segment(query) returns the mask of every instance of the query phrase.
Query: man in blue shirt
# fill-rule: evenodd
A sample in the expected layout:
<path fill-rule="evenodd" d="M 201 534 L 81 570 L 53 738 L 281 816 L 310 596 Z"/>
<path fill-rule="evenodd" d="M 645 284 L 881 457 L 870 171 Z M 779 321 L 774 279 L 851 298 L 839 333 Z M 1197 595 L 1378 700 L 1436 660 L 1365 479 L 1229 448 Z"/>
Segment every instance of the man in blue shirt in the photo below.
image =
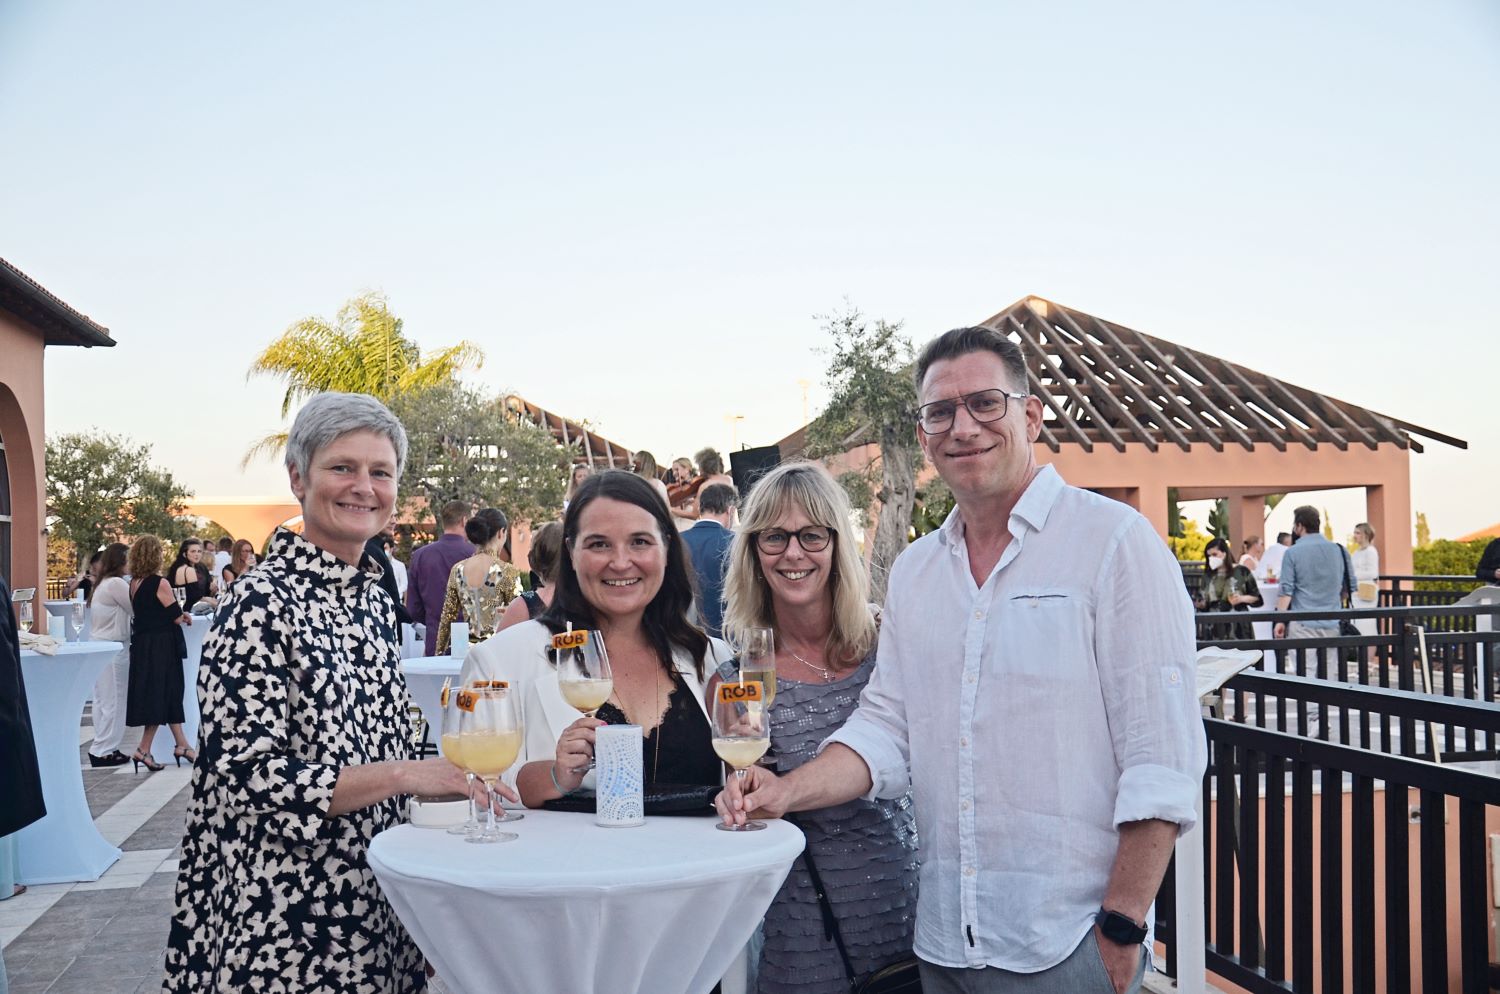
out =
<path fill-rule="evenodd" d="M 1352 565 L 1347 549 L 1322 537 L 1319 511 L 1311 506 L 1300 506 L 1294 512 L 1294 544 L 1283 557 L 1277 610 L 1310 611 L 1335 610 L 1341 609 L 1345 590 L 1352 599 L 1355 590 Z M 1337 635 L 1338 618 L 1328 618 L 1308 622 L 1276 623 L 1274 637 L 1307 638 Z"/>
<path fill-rule="evenodd" d="M 697 578 L 697 595 L 695 602 L 702 627 L 710 637 L 721 637 L 723 608 L 722 593 L 733 533 L 730 528 L 735 510 L 736 492 L 732 486 L 719 483 L 704 486 L 698 495 L 699 519 L 692 527 L 682 532 L 682 538 L 689 551 L 693 570 Z"/>

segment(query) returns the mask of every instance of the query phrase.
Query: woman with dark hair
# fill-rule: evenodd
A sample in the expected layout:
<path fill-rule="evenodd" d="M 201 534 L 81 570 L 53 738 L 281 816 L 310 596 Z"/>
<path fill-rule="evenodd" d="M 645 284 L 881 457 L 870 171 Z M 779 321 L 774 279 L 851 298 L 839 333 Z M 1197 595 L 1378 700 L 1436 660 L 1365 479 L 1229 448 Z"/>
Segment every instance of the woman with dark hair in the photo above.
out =
<path fill-rule="evenodd" d="M 202 570 L 203 546 L 199 539 L 189 538 L 180 543 L 179 550 L 166 574 L 172 588 L 182 588 L 185 592 L 184 609 L 189 610 L 200 601 L 210 597 L 214 586 L 211 578 Z"/>
<path fill-rule="evenodd" d="M 525 710 L 525 735 L 519 763 L 507 774 L 518 786 L 523 802 L 533 807 L 581 787 L 593 749 L 595 727 L 608 723 L 634 723 L 644 730 L 644 784 L 721 784 L 723 767 L 713 752 L 704 692 L 706 673 L 729 654 L 687 620 L 693 592 L 682 542 L 664 503 L 647 480 L 620 470 L 591 475 L 580 487 L 564 519 L 558 576 L 549 610 L 540 618 L 507 629 L 469 652 L 461 680 L 507 679 Z M 597 630 L 604 639 L 613 674 L 614 690 L 595 718 L 583 717 L 563 699 L 550 653 L 551 637 L 568 627 Z"/>
<path fill-rule="evenodd" d="M 474 555 L 455 564 L 449 575 L 437 636 L 436 649 L 438 656 L 451 653 L 451 623 L 467 620 L 470 644 L 482 642 L 496 632 L 506 607 L 520 591 L 520 573 L 510 562 L 510 537 L 508 521 L 503 512 L 495 508 L 485 508 L 465 522 L 465 535 L 478 551 Z"/>
<path fill-rule="evenodd" d="M 1231 563 L 1228 543 L 1219 538 L 1213 538 L 1205 546 L 1205 581 L 1195 605 L 1199 611 L 1222 611 L 1247 612 L 1251 607 L 1260 605 L 1262 601 L 1256 582 L 1250 570 L 1241 565 Z M 1253 625 L 1247 621 L 1211 625 L 1210 637 L 1221 639 L 1253 639 Z"/>
<path fill-rule="evenodd" d="M 533 532 L 529 558 L 533 581 L 532 589 L 524 591 L 507 606 L 496 631 L 540 617 L 550 607 L 562 549 L 562 523 L 550 522 Z"/>
<path fill-rule="evenodd" d="M 125 734 L 124 710 L 127 697 L 130 667 L 130 647 L 133 612 L 128 582 L 124 577 L 127 565 L 128 547 L 122 543 L 113 543 L 104 549 L 98 562 L 97 581 L 88 594 L 92 637 L 97 640 L 118 642 L 123 645 L 95 682 L 93 714 L 94 738 L 88 750 L 90 767 L 110 767 L 125 764 L 130 759 L 120 750 Z"/>

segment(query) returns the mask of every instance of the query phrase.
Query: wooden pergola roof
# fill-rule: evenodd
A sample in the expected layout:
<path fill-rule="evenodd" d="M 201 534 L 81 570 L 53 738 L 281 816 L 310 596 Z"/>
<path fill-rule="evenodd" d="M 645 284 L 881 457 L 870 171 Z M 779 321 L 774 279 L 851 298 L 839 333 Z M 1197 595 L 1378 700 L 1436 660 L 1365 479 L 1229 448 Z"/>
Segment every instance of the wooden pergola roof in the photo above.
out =
<path fill-rule="evenodd" d="M 509 395 L 504 399 L 508 408 L 524 416 L 534 423 L 550 431 L 562 446 L 573 450 L 575 463 L 581 462 L 596 468 L 630 468 L 633 457 L 631 451 L 589 430 L 585 426 L 542 408 L 517 395 Z"/>
<path fill-rule="evenodd" d="M 1020 343 L 1027 358 L 1029 390 L 1040 398 L 1046 411 L 1040 441 L 1056 453 L 1066 441 L 1090 451 L 1097 445 L 1110 445 L 1123 453 L 1128 443 L 1141 443 L 1154 452 L 1163 444 L 1187 450 L 1194 444 L 1206 444 L 1218 452 L 1236 444 L 1247 450 L 1264 443 L 1284 452 L 1289 445 L 1376 448 L 1383 443 L 1422 452 L 1414 435 L 1467 449 L 1467 442 L 1385 415 L 1037 297 L 1027 297 L 981 323 Z"/>

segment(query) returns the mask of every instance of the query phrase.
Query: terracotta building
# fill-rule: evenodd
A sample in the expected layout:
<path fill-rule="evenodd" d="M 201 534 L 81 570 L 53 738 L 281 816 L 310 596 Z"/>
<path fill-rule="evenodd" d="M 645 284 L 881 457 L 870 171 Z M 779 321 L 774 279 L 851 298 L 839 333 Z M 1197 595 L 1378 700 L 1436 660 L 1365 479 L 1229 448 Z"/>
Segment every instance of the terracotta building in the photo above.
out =
<path fill-rule="evenodd" d="M 13 588 L 37 587 L 34 616 L 46 618 L 41 602 L 45 592 L 44 356 L 46 347 L 112 347 L 116 344 L 106 329 L 68 305 L 6 261 L 0 258 L 0 571 Z"/>

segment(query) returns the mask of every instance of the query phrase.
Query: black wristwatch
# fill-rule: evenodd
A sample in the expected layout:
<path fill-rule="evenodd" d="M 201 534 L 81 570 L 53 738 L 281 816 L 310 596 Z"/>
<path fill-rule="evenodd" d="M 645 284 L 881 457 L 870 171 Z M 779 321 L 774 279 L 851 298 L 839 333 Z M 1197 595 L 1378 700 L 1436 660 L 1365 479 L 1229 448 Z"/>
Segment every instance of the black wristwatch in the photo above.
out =
<path fill-rule="evenodd" d="M 1148 927 L 1119 912 L 1101 908 L 1096 915 L 1096 922 L 1105 938 L 1117 944 L 1128 946 L 1142 944 L 1148 933 Z"/>

